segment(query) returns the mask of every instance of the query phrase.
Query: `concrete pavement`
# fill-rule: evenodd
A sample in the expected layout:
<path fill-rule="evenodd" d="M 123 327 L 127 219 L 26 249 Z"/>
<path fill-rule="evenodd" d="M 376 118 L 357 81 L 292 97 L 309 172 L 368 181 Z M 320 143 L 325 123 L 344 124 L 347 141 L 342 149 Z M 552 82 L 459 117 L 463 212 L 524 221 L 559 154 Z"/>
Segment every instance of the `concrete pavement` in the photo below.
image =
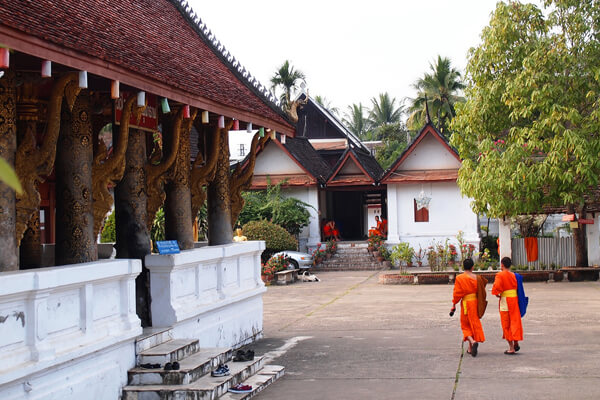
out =
<path fill-rule="evenodd" d="M 526 283 L 525 289 L 530 299 L 528 313 L 524 320 L 525 337 L 520 354 L 511 357 L 503 354 L 507 344 L 502 339 L 496 300 L 489 297 L 490 304 L 483 319 L 486 341 L 480 348 L 476 358 L 463 354 L 458 316 L 448 317 L 452 285 L 378 285 L 377 274 L 370 271 L 354 272 L 331 272 L 318 274 L 322 281 L 270 287 L 264 297 L 264 321 L 265 337 L 253 346 L 259 355 L 265 353 L 276 363 L 286 366 L 286 375 L 256 397 L 260 400 L 279 399 L 536 399 L 600 399 L 600 282 Z"/>

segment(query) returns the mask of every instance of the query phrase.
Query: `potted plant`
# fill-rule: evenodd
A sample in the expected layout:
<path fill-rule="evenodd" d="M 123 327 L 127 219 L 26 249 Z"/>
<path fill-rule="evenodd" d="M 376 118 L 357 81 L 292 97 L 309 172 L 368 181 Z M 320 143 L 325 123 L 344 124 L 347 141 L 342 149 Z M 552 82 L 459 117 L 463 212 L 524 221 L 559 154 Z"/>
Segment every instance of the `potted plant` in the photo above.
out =
<path fill-rule="evenodd" d="M 403 262 L 406 266 L 409 266 L 409 263 L 412 263 L 412 259 L 414 255 L 414 249 L 406 242 L 402 242 L 393 247 L 391 254 L 391 257 L 394 263 L 397 264 L 399 263 L 401 267 Z M 401 268 L 401 271 L 406 271 L 402 268 Z"/>
<path fill-rule="evenodd" d="M 419 244 L 419 250 L 417 251 L 415 251 L 414 257 L 417 263 L 418 268 L 419 267 L 422 267 L 422 263 L 426 253 L 424 249 Z"/>

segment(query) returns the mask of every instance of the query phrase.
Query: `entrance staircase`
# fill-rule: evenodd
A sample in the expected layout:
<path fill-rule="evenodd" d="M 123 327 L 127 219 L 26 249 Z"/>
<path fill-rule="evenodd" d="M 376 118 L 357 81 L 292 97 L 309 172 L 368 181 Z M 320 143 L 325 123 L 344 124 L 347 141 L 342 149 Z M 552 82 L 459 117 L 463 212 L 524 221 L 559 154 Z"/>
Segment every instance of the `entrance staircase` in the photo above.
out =
<path fill-rule="evenodd" d="M 371 270 L 381 270 L 383 267 L 382 263 L 378 262 L 367 250 L 368 244 L 365 242 L 338 242 L 337 251 L 329 260 L 325 260 L 315 267 L 315 271 L 348 271 Z"/>
<path fill-rule="evenodd" d="M 230 400 L 249 399 L 257 394 L 284 374 L 284 366 L 266 365 L 264 357 L 256 355 L 252 361 L 240 362 L 231 362 L 234 351 L 230 348 L 200 348 L 198 339 L 173 339 L 171 329 L 148 331 L 136 340 L 136 367 L 128 371 L 128 385 L 123 388 L 123 400 L 209 400 L 217 399 Z M 252 392 L 240 394 L 229 393 L 228 389 L 240 383 L 252 386 Z M 231 375 L 221 377 L 212 377 L 210 373 L 222 364 L 228 364 Z M 180 362 L 180 370 L 165 371 L 163 367 L 168 362 Z M 148 369 L 139 367 L 147 363 L 160 364 L 162 368 Z"/>

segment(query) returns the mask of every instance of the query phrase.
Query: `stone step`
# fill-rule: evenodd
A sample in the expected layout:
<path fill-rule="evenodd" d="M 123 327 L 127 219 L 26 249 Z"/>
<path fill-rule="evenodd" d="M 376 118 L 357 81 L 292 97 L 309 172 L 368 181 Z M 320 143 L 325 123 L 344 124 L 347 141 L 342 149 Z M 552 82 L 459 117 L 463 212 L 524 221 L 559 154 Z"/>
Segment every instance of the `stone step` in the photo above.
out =
<path fill-rule="evenodd" d="M 228 348 L 209 348 L 200 350 L 200 351 L 185 358 L 180 361 L 180 369 L 176 371 L 165 371 L 164 367 L 159 369 L 146 369 L 138 367 L 132 369 L 128 371 L 128 379 L 129 385 L 178 385 L 191 383 L 215 369 L 221 364 L 227 363 L 232 357 L 232 350 Z"/>
<path fill-rule="evenodd" d="M 242 362 L 232 362 L 228 364 L 230 369 L 230 375 L 223 377 L 213 377 L 206 375 L 191 384 L 181 385 L 160 385 L 128 386 L 124 387 L 122 400 L 211 400 L 216 399 L 226 394 L 229 388 L 249 378 L 263 368 L 264 362 L 263 357 L 255 357 L 254 361 Z"/>
<path fill-rule="evenodd" d="M 143 329 L 143 333 L 136 338 L 136 355 L 148 349 L 159 345 L 173 339 L 172 328 L 155 328 L 149 327 Z"/>
<path fill-rule="evenodd" d="M 241 383 L 243 384 L 252 386 L 252 392 L 239 394 L 229 392 L 220 398 L 222 400 L 246 400 L 251 398 L 258 394 L 275 381 L 284 375 L 286 369 L 282 366 L 272 365 L 265 365 L 257 374 L 250 377 Z"/>
<path fill-rule="evenodd" d="M 158 363 L 162 365 L 166 364 L 168 362 L 179 361 L 188 356 L 198 351 L 199 347 L 199 339 L 174 339 L 143 351 L 138 354 L 139 364 L 150 363 Z"/>

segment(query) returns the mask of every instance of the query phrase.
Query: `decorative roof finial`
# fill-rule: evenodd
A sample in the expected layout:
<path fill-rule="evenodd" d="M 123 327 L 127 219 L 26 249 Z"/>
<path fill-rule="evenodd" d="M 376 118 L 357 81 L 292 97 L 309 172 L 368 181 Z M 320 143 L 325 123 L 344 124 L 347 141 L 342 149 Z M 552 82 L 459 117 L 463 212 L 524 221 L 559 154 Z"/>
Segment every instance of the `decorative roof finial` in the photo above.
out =
<path fill-rule="evenodd" d="M 431 119 L 429 113 L 428 104 L 428 100 L 426 94 L 425 97 L 425 112 L 426 124 L 431 124 Z"/>

